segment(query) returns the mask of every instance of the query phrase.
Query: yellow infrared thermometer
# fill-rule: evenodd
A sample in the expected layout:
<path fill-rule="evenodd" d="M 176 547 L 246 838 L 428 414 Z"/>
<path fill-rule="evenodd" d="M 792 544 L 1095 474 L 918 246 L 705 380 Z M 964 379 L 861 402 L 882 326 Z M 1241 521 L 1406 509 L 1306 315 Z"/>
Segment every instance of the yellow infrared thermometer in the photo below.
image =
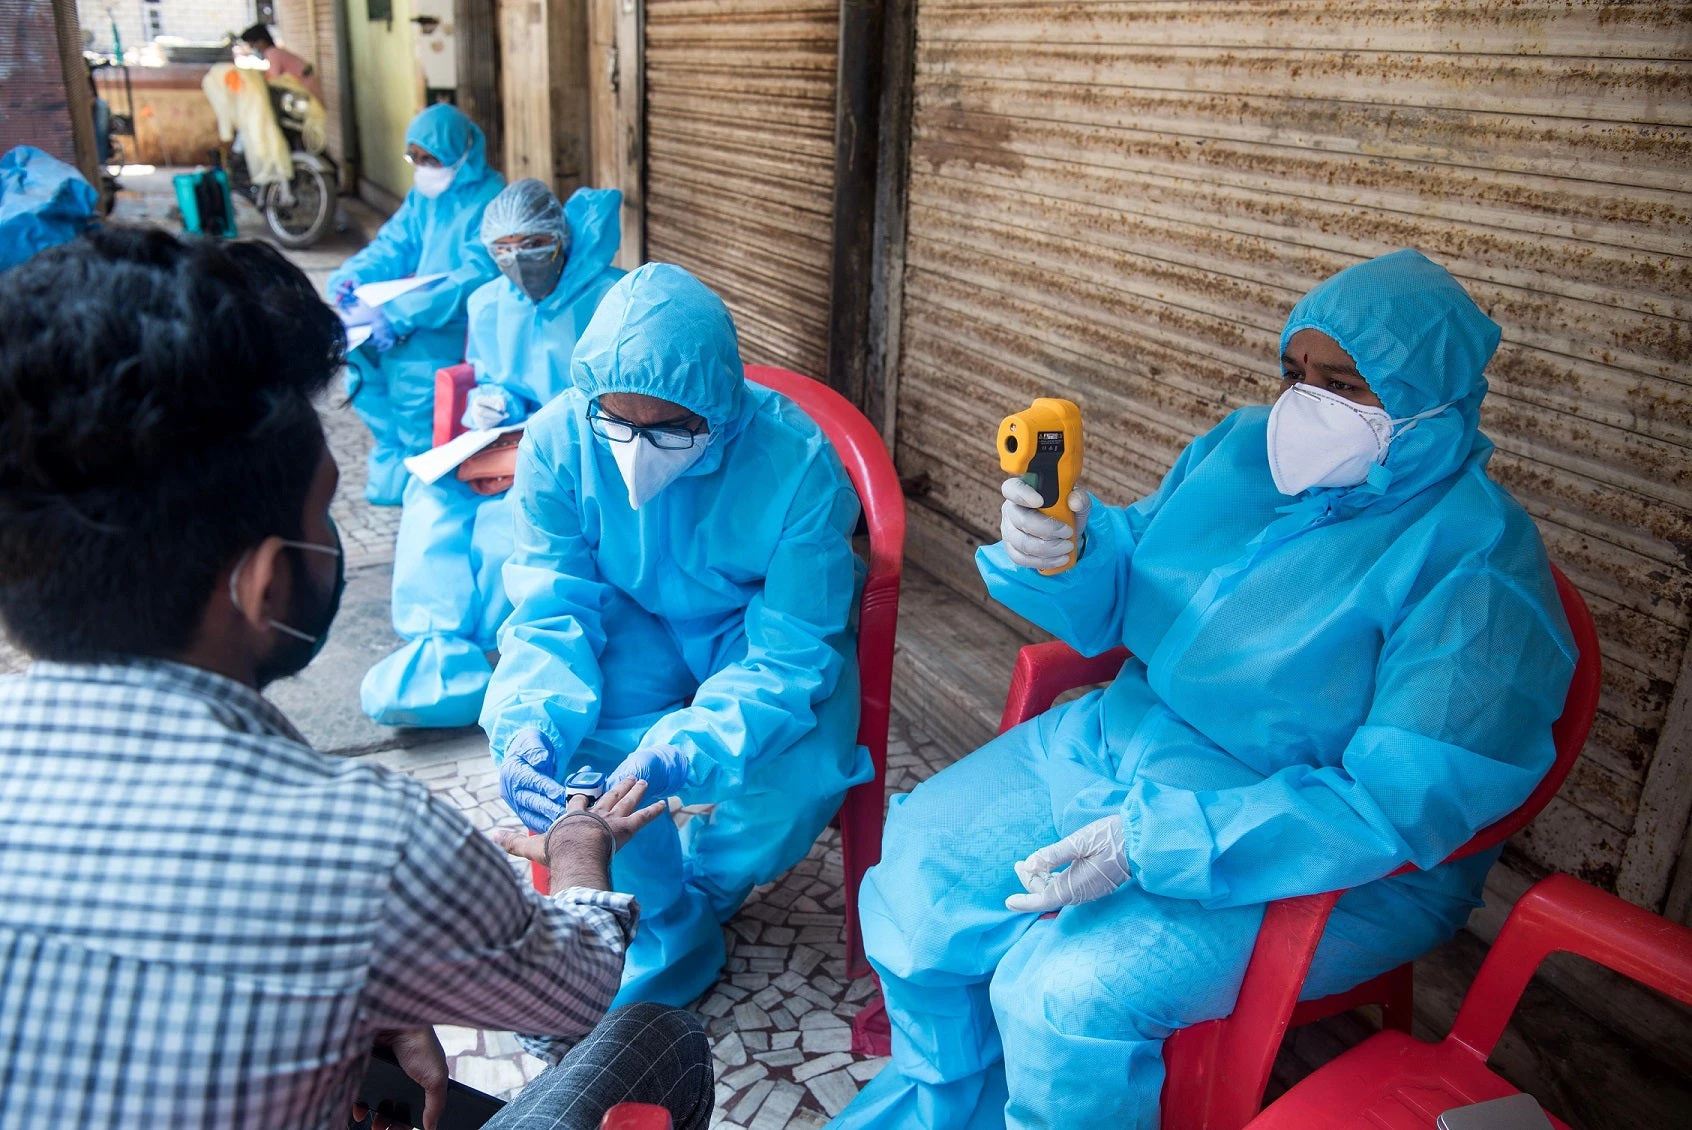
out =
<path fill-rule="evenodd" d="M 1005 417 L 999 426 L 997 443 L 1002 471 L 1019 477 L 1040 492 L 1040 512 L 1074 527 L 1075 520 L 1067 501 L 1080 477 L 1082 466 L 1082 429 L 1080 408 L 1070 400 L 1039 397 L 1027 410 Z M 1040 571 L 1047 576 L 1072 568 L 1076 558 L 1073 551 L 1068 562 L 1059 568 Z"/>

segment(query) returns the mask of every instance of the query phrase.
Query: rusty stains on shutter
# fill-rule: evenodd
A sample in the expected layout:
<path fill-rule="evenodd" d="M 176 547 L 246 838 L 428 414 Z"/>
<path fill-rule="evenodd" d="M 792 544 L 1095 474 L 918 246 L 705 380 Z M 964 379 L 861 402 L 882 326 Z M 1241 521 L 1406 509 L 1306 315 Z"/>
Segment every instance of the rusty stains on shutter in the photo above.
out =
<path fill-rule="evenodd" d="M 1272 401 L 1279 387 L 1275 347 L 1287 310 L 1315 282 L 1356 261 L 1409 245 L 1445 264 L 1505 329 L 1481 423 L 1499 447 L 1490 470 L 1535 516 L 1551 554 L 1584 591 L 1597 621 L 1607 664 L 1601 713 L 1582 759 L 1557 801 L 1516 844 L 1534 864 L 1574 871 L 1651 907 L 1663 901 L 1692 803 L 1692 752 L 1671 733 L 1692 613 L 1692 7 L 1669 3 L 1257 0 L 1217 2 L 990 3 L 926 0 L 919 4 L 896 437 L 902 474 L 928 473 L 930 515 L 962 544 L 997 528 L 997 476 L 988 439 L 1006 408 L 1042 394 L 1072 397 L 1088 414 L 1089 482 L 1107 502 L 1124 503 L 1150 492 L 1186 442 L 1237 406 Z"/>

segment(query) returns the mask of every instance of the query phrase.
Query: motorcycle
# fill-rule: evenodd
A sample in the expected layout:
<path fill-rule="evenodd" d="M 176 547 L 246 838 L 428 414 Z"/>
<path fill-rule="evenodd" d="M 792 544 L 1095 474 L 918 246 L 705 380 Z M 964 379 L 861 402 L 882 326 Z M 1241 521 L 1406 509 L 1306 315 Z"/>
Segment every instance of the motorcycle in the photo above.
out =
<path fill-rule="evenodd" d="M 277 242 L 291 250 L 312 246 L 328 231 L 334 220 L 339 172 L 335 162 L 325 154 L 313 153 L 304 142 L 304 130 L 311 97 L 298 91 L 272 85 L 268 87 L 272 111 L 288 145 L 294 173 L 289 182 L 258 185 L 252 183 L 244 156 L 237 146 L 229 155 L 227 170 L 232 190 L 241 194 L 260 211 Z"/>

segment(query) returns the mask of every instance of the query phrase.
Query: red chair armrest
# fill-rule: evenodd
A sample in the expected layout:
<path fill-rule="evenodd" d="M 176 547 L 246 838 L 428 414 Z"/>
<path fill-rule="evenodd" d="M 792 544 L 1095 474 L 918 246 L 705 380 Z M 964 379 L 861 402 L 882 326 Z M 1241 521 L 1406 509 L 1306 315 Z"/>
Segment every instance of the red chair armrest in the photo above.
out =
<path fill-rule="evenodd" d="M 1097 656 L 1084 656 L 1060 641 L 1025 646 L 1019 651 L 999 729 L 1002 733 L 1049 709 L 1058 696 L 1067 690 L 1113 680 L 1131 654 L 1126 648 L 1117 648 Z"/>
<path fill-rule="evenodd" d="M 468 390 L 475 385 L 474 367 L 467 362 L 437 370 L 436 376 L 432 444 L 439 447 L 465 430 L 461 422 L 465 410 Z"/>
<path fill-rule="evenodd" d="M 1554 874 L 1536 884 L 1516 903 L 1463 1001 L 1448 1039 L 1459 1041 L 1485 1061 L 1499 1039 L 1526 986 L 1541 962 L 1553 952 L 1569 952 L 1584 957 L 1692 1006 L 1692 931 L 1567 875 Z"/>

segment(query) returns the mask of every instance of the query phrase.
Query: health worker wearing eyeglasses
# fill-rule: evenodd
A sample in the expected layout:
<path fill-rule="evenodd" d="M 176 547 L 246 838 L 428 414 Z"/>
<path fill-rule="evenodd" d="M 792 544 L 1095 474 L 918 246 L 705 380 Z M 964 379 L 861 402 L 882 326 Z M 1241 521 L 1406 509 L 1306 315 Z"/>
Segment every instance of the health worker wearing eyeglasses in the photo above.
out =
<path fill-rule="evenodd" d="M 531 830 L 544 831 L 564 810 L 564 780 L 582 768 L 647 781 L 647 795 L 714 807 L 686 821 L 656 820 L 617 854 L 612 879 L 641 906 L 641 927 L 629 951 L 619 1001 L 692 1001 L 716 979 L 726 957 L 720 928 L 756 884 L 772 880 L 803 857 L 852 786 L 870 777 L 868 752 L 856 745 L 858 690 L 854 613 L 863 570 L 851 544 L 860 502 L 822 431 L 790 401 L 745 379 L 732 317 L 720 299 L 683 268 L 649 263 L 621 279 L 602 300 L 572 356 L 572 388 L 532 417 L 519 448 L 513 495 L 514 549 L 502 576 L 514 609 L 498 636 L 500 657 L 481 713 L 507 800 Z"/>

